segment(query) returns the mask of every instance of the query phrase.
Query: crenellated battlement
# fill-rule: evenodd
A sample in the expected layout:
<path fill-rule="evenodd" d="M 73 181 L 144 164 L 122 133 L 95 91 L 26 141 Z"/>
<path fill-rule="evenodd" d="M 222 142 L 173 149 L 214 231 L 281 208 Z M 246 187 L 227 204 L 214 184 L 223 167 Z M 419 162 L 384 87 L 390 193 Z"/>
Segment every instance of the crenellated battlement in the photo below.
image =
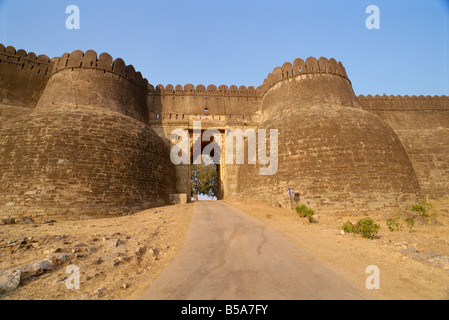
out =
<path fill-rule="evenodd" d="M 305 60 L 299 58 L 294 60 L 293 64 L 289 62 L 285 62 L 281 67 L 276 67 L 264 80 L 262 85 L 256 88 L 252 86 L 247 87 L 243 85 L 239 87 L 232 85 L 229 87 L 221 84 L 218 88 L 214 85 L 209 85 L 207 88 L 202 84 L 195 86 L 191 84 L 187 84 L 183 86 L 179 84 L 175 86 L 169 84 L 165 87 L 161 84 L 155 86 L 148 84 L 147 89 L 148 95 L 192 96 L 216 96 L 239 97 L 262 97 L 266 92 L 270 88 L 278 82 L 284 80 L 302 75 L 325 74 L 337 75 L 349 80 L 344 67 L 341 62 L 337 62 L 334 58 L 328 59 L 322 57 L 318 59 L 310 57 Z"/>
<path fill-rule="evenodd" d="M 160 84 L 155 87 L 148 83 L 147 89 L 148 95 L 182 96 L 213 96 L 236 97 L 256 97 L 256 89 L 252 86 L 247 87 L 242 85 L 243 86 L 237 87 L 236 85 L 232 85 L 229 87 L 225 85 L 220 85 L 218 88 L 214 85 L 210 85 L 206 87 L 202 84 L 195 86 L 191 84 L 187 84 L 183 86 L 179 84 L 174 87 L 171 83 L 164 87 L 164 86 Z"/>
<path fill-rule="evenodd" d="M 449 96 L 356 96 L 343 64 L 333 59 L 311 57 L 284 63 L 273 70 L 258 87 L 237 85 L 150 84 L 132 65 L 128 65 L 120 58 L 113 59 L 110 54 L 76 50 L 53 59 L 0 44 L 0 166 L 2 173 L 0 188 L 0 215 L 61 214 L 119 214 L 136 211 L 167 203 L 171 193 L 190 193 L 191 169 L 187 164 L 176 166 L 170 161 L 171 134 L 175 128 L 192 130 L 197 121 L 201 121 L 202 130 L 215 129 L 221 131 L 240 129 L 270 130 L 270 155 L 276 155 L 277 171 L 271 176 L 260 175 L 259 166 L 220 164 L 220 198 L 251 200 L 261 199 L 284 205 L 286 188 L 289 184 L 301 193 L 301 199 L 314 207 L 335 210 L 381 210 L 414 203 L 421 193 L 439 198 L 448 197 Z M 271 149 L 271 129 L 279 133 L 276 149 Z"/>
<path fill-rule="evenodd" d="M 0 103 L 6 106 L 17 108 L 33 109 L 48 81 L 55 59 L 50 59 L 45 55 L 37 55 L 32 52 L 27 52 L 22 49 L 17 50 L 12 46 L 5 46 L 0 43 L 0 90 L 2 93 Z M 15 113 L 12 114 L 20 114 L 23 112 Z"/>
<path fill-rule="evenodd" d="M 5 64 L 16 66 L 20 70 L 30 71 L 46 76 L 52 68 L 56 59 L 57 58 L 51 59 L 45 55 L 41 55 L 37 56 L 33 51 L 28 53 L 22 49 L 17 50 L 12 46 L 5 47 L 3 44 L 0 44 L 0 63 Z"/>
<path fill-rule="evenodd" d="M 231 117 L 231 115 L 247 115 L 245 119 L 249 119 L 251 115 L 257 111 L 258 99 L 255 88 L 252 86 L 247 87 L 243 85 L 239 87 L 235 85 L 228 86 L 224 85 L 217 86 L 213 85 L 205 86 L 201 84 L 195 87 L 193 84 L 179 85 L 173 86 L 171 83 L 164 87 L 161 83 L 155 87 L 150 84 L 147 87 L 147 102 L 149 113 L 154 118 L 150 118 L 151 123 L 162 122 L 166 122 L 169 118 L 169 122 L 178 121 L 177 115 L 192 115 L 190 116 L 205 114 L 204 120 L 209 115 L 228 115 L 227 120 L 233 121 L 235 117 Z M 154 115 L 163 117 L 164 114 L 173 114 L 175 117 L 159 118 L 155 118 Z"/>
<path fill-rule="evenodd" d="M 386 94 L 381 95 L 377 94 L 373 96 L 369 94 L 367 95 L 359 95 L 358 98 L 361 99 L 374 99 L 378 100 L 393 99 L 449 99 L 449 97 L 445 95 L 441 95 L 441 96 L 437 95 L 433 95 L 433 96 L 429 95 L 423 96 L 425 95 L 420 95 L 418 96 L 414 95 L 410 96 L 406 95 L 402 96 L 403 95 L 384 95 Z"/>
<path fill-rule="evenodd" d="M 390 126 L 396 130 L 411 130 L 424 129 L 449 128 L 449 97 L 444 95 L 440 96 L 420 95 L 405 96 L 397 95 L 398 96 L 390 95 L 389 96 L 385 95 L 358 95 L 358 101 L 361 108 L 377 115 L 386 121 Z"/>
<path fill-rule="evenodd" d="M 328 59 L 321 56 L 318 60 L 312 56 L 304 60 L 300 58 L 295 59 L 292 63 L 286 62 L 280 67 L 276 67 L 264 80 L 262 85 L 257 88 L 257 94 L 262 97 L 272 86 L 281 81 L 300 76 L 322 74 L 327 74 L 339 76 L 349 80 L 344 67 L 341 62 L 337 62 L 334 58 Z"/>
<path fill-rule="evenodd" d="M 89 107 L 93 106 L 124 114 L 138 120 L 146 123 L 148 119 L 146 100 L 146 90 L 148 82 L 132 65 L 128 65 L 120 58 L 113 59 L 108 53 L 102 53 L 98 56 L 94 50 L 82 51 L 76 50 L 71 53 L 65 53 L 60 57 L 54 59 L 54 63 L 49 78 L 36 106 L 36 110 L 73 107 Z"/>
<path fill-rule="evenodd" d="M 449 110 L 449 97 L 444 95 L 440 96 L 432 96 L 428 95 L 426 96 L 420 95 L 418 96 L 414 95 L 410 96 L 406 95 L 396 95 L 398 96 L 390 95 L 389 96 L 385 95 L 359 95 L 358 100 L 362 108 L 368 110 L 390 110 L 388 111 L 400 110 Z"/>
<path fill-rule="evenodd" d="M 89 50 L 84 53 L 82 50 L 76 50 L 71 53 L 64 53 L 60 58 L 55 58 L 55 62 L 52 70 L 52 74 L 56 73 L 62 70 L 79 68 L 88 69 L 96 69 L 105 72 L 115 74 L 128 80 L 140 88 L 144 88 L 148 85 L 148 80 L 142 77 L 141 73 L 136 71 L 133 65 L 126 65 L 124 61 L 120 58 L 113 59 L 108 53 L 102 53 L 98 56 L 94 50 Z"/>
<path fill-rule="evenodd" d="M 341 62 L 334 59 L 310 57 L 304 60 L 299 57 L 292 62 L 286 62 L 272 70 L 259 87 L 240 85 L 207 85 L 180 84 L 156 85 L 151 84 L 131 65 L 127 65 L 122 58 L 114 58 L 107 53 L 98 54 L 93 50 L 82 51 L 76 50 L 51 59 L 45 55 L 40 55 L 0 44 L 0 64 L 2 71 L 11 83 L 5 87 L 5 96 L 2 101 L 10 104 L 34 108 L 43 89 L 47 86 L 48 79 L 63 71 L 80 69 L 87 70 L 97 70 L 98 72 L 76 77 L 77 81 L 88 81 L 101 92 L 116 86 L 123 96 L 127 96 L 127 101 L 133 101 L 131 109 L 125 106 L 125 101 L 118 102 L 119 108 L 124 114 L 135 114 L 129 110 L 136 109 L 141 116 L 135 117 L 152 122 L 180 121 L 186 115 L 244 115 L 246 120 L 252 115 L 266 112 L 265 105 L 275 106 L 278 101 L 296 101 L 295 105 L 323 104 L 330 105 L 334 103 L 358 107 L 368 110 L 447 110 L 449 106 L 449 98 L 445 96 L 412 96 L 360 95 L 355 98 L 347 73 Z M 301 80 L 290 84 L 290 90 L 281 89 L 265 98 L 268 91 L 278 84 L 291 79 Z M 74 78 L 68 74 L 60 74 L 55 80 L 62 87 L 73 84 Z M 89 104 L 92 96 L 87 91 L 75 92 L 71 99 L 79 103 L 85 95 Z M 56 94 L 54 90 L 49 92 L 39 104 L 53 104 Z M 28 71 L 20 77 L 17 70 Z M 123 80 L 128 80 L 129 85 L 123 86 Z M 105 93 L 103 98 L 108 100 L 110 95 Z M 146 102 L 141 99 L 140 94 L 146 96 Z M 115 84 L 114 79 L 120 81 Z M 122 99 L 117 96 L 115 100 Z M 55 85 L 52 80 L 51 86 Z"/>
<path fill-rule="evenodd" d="M 359 108 L 359 106 L 350 81 L 342 64 L 334 59 L 308 57 L 305 61 L 299 58 L 295 59 L 293 63 L 285 62 L 281 67 L 277 67 L 267 76 L 262 85 L 256 89 L 256 93 L 260 100 L 260 107 L 261 113 L 265 119 L 280 115 L 293 110 L 318 106 L 334 108 L 342 106 L 347 107 Z"/>

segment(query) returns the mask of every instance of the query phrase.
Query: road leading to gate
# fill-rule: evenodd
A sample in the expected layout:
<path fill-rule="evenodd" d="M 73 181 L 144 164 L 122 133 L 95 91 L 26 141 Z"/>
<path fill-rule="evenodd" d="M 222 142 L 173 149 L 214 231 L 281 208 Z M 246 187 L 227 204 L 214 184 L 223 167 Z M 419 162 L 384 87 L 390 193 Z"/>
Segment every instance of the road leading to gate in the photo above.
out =
<path fill-rule="evenodd" d="M 337 274 L 314 260 L 312 256 L 276 231 L 243 213 L 230 205 L 219 201 L 204 201 L 196 203 L 193 217 L 183 247 L 179 253 L 142 295 L 141 299 L 187 300 L 217 299 L 221 300 L 236 299 L 242 300 L 313 299 L 366 299 L 366 297 Z"/>

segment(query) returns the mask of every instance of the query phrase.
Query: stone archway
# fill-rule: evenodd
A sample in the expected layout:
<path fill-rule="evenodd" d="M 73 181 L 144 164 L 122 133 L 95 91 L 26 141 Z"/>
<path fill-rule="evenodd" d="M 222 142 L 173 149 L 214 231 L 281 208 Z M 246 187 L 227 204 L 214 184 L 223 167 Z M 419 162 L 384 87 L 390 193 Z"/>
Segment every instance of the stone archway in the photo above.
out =
<path fill-rule="evenodd" d="M 209 139 L 203 137 L 206 130 L 201 130 L 201 135 L 193 134 L 193 129 L 189 130 L 190 142 L 190 154 L 189 177 L 189 190 L 188 197 L 190 200 L 192 196 L 191 192 L 191 188 L 192 164 L 198 164 L 199 160 L 205 155 L 209 155 L 210 158 L 213 159 L 215 166 L 216 164 L 217 172 L 218 182 L 217 201 L 224 198 L 225 181 L 224 158 L 223 146 L 220 140 L 223 141 L 224 134 L 224 130 L 215 130 L 216 134 L 210 136 Z M 196 152 L 194 149 L 194 145 L 198 143 Z"/>

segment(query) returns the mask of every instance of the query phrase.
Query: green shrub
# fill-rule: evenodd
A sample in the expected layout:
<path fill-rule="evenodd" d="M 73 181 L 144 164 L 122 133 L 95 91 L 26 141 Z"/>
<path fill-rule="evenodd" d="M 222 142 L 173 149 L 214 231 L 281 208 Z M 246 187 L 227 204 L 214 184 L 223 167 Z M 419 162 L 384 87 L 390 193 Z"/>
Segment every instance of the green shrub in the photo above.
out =
<path fill-rule="evenodd" d="M 344 231 L 349 233 L 350 232 L 357 234 L 361 234 L 362 236 L 366 238 L 373 239 L 378 232 L 380 226 L 373 221 L 372 219 L 368 218 L 364 218 L 359 220 L 356 224 L 353 224 L 349 221 L 343 224 L 342 229 Z"/>
<path fill-rule="evenodd" d="M 399 217 L 395 217 L 397 218 L 391 218 L 387 220 L 387 225 L 390 231 L 398 231 L 403 229 L 403 225 L 400 222 L 401 218 Z M 407 219 L 403 219 L 405 223 L 410 230 L 414 227 L 415 222 L 413 218 L 405 218 Z"/>
<path fill-rule="evenodd" d="M 303 204 L 304 205 L 296 205 L 295 209 L 298 213 L 300 216 L 305 217 L 306 215 L 307 210 L 308 210 L 307 206 Z"/>
<path fill-rule="evenodd" d="M 376 224 L 375 223 L 372 219 L 368 218 L 363 218 L 365 219 L 360 219 L 355 226 L 356 233 L 360 233 L 363 237 L 371 239 L 373 239 L 378 232 L 380 226 Z"/>
<path fill-rule="evenodd" d="M 435 211 L 434 210 L 433 205 L 427 202 L 420 200 L 419 203 L 412 206 L 412 211 L 417 212 L 420 216 L 425 217 L 435 217 L 439 214 Z"/>
<path fill-rule="evenodd" d="M 412 218 L 409 218 L 405 219 L 405 221 L 410 230 L 412 229 L 415 223 L 414 219 Z"/>
<path fill-rule="evenodd" d="M 387 225 L 390 231 L 398 231 L 402 229 L 402 225 L 400 224 L 399 217 L 395 217 L 397 218 L 391 218 L 387 220 Z"/>
<path fill-rule="evenodd" d="M 309 223 L 310 222 L 314 222 L 313 221 L 314 210 L 309 208 L 305 205 L 304 204 L 302 205 L 296 205 L 295 209 L 298 213 L 300 216 L 308 218 Z"/>
<path fill-rule="evenodd" d="M 354 230 L 354 225 L 350 222 L 348 221 L 342 225 L 342 230 L 346 233 L 352 233 Z"/>
<path fill-rule="evenodd" d="M 427 209 L 424 205 L 420 204 L 416 204 L 412 206 L 412 211 L 416 212 L 421 216 L 427 217 L 428 216 Z"/>
<path fill-rule="evenodd" d="M 427 220 L 427 223 L 432 223 L 436 222 L 436 218 L 438 215 L 437 210 L 436 212 L 433 206 L 433 205 L 427 202 L 420 200 L 419 203 L 412 206 L 412 211 L 418 213 L 420 218 L 423 218 Z"/>

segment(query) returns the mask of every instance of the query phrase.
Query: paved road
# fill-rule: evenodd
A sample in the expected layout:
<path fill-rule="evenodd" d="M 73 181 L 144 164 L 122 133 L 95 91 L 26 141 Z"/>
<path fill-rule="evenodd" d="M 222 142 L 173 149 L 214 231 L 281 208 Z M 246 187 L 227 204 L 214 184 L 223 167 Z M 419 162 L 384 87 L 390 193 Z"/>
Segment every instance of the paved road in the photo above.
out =
<path fill-rule="evenodd" d="M 245 300 L 261 300 L 339 299 L 367 299 L 364 295 L 331 270 L 316 262 L 312 256 L 276 231 L 227 204 L 219 201 L 203 201 L 196 204 L 185 242 L 180 252 L 144 293 L 140 299 L 163 300 L 200 300 L 207 299 L 230 300 L 234 299 Z"/>

